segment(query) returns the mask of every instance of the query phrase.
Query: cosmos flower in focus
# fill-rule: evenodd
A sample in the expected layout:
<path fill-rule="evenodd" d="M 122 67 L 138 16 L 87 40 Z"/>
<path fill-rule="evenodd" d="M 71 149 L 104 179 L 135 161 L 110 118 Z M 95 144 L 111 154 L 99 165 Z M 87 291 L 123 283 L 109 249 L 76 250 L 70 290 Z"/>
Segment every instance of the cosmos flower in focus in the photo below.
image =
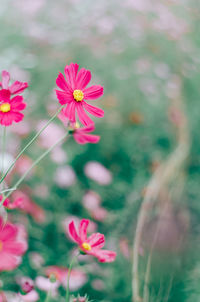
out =
<path fill-rule="evenodd" d="M 116 257 L 116 253 L 112 251 L 102 249 L 104 246 L 105 242 L 104 235 L 99 233 L 95 233 L 91 235 L 87 238 L 87 230 L 89 222 L 90 221 L 86 219 L 82 219 L 79 226 L 78 233 L 75 227 L 74 221 L 69 222 L 69 232 L 73 241 L 74 241 L 78 244 L 79 248 L 83 253 L 94 256 L 95 257 L 100 261 L 98 262 L 112 262 L 114 261 Z"/>
<path fill-rule="evenodd" d="M 104 116 L 104 112 L 102 109 L 92 106 L 85 101 L 95 100 L 103 95 L 103 87 L 99 85 L 93 85 L 87 88 L 86 88 L 89 83 L 91 79 L 91 72 L 82 67 L 78 72 L 79 65 L 72 63 L 70 65 L 66 65 L 64 72 L 65 72 L 65 78 L 62 73 L 59 73 L 56 82 L 57 86 L 62 90 L 56 90 L 57 97 L 61 105 L 67 105 L 63 108 L 63 112 L 66 118 L 68 118 L 72 123 L 76 123 L 76 112 L 80 121 L 83 125 L 87 126 L 94 123 L 91 119 L 86 113 L 85 110 L 89 113 L 99 118 Z"/>
<path fill-rule="evenodd" d="M 4 223 L 1 217 L 0 220 L 0 271 L 7 271 L 15 269 L 19 264 L 21 259 L 21 257 L 25 252 L 27 248 L 26 242 L 23 237 L 21 233 L 22 230 L 16 225 L 9 223 L 9 222 L 5 224 Z"/>
<path fill-rule="evenodd" d="M 9 90 L 2 89 L 1 91 L 0 89 L 0 124 L 4 126 L 9 126 L 14 122 L 18 123 L 18 122 L 22 121 L 24 116 L 24 115 L 20 112 L 26 108 L 26 104 L 24 103 L 23 102 L 23 97 L 18 95 L 12 98 L 11 99 L 11 94 Z"/>
<path fill-rule="evenodd" d="M 0 87 L 4 90 L 8 90 L 10 93 L 10 95 L 20 94 L 28 87 L 28 83 L 24 82 L 15 81 L 14 83 L 9 86 L 10 79 L 10 75 L 9 72 L 5 71 L 2 71 L 2 82 L 0 82 Z"/>

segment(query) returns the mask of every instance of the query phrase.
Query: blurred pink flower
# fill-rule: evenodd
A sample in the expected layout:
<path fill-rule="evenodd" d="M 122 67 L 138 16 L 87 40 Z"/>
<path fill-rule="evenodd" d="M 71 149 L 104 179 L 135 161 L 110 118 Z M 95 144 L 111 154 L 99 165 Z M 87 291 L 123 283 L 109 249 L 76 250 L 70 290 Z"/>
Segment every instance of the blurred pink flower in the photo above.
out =
<path fill-rule="evenodd" d="M 91 216 L 95 219 L 99 221 L 103 221 L 107 216 L 108 212 L 104 208 L 100 206 L 101 202 L 101 198 L 100 197 L 97 193 L 92 191 L 89 191 L 84 195 L 83 200 L 83 204 L 85 208 L 89 211 Z"/>
<path fill-rule="evenodd" d="M 42 265 L 43 267 L 44 263 L 44 259 L 39 253 L 35 252 L 30 252 L 32 253 L 29 253 L 30 260 L 33 267 L 38 269 L 41 268 Z"/>
<path fill-rule="evenodd" d="M 8 208 L 9 209 L 19 209 L 28 214 L 32 216 L 36 222 L 41 223 L 43 223 L 45 220 L 45 214 L 44 210 L 31 200 L 27 194 L 21 191 L 17 190 L 18 191 L 13 192 L 12 196 L 14 200 L 11 204 L 11 202 L 4 202 L 4 206 Z"/>
<path fill-rule="evenodd" d="M 0 219 L 0 271 L 7 271 L 15 269 L 19 264 L 21 259 L 21 257 L 25 252 L 27 248 L 26 242 L 24 240 L 24 235 L 18 233 L 21 231 L 19 226 L 12 224 L 8 222 L 5 225 L 1 217 Z"/>
<path fill-rule="evenodd" d="M 76 180 L 76 175 L 72 167 L 65 165 L 67 166 L 64 166 L 57 168 L 55 175 L 55 178 L 54 178 L 57 185 L 62 188 L 69 187 L 75 184 Z"/>
<path fill-rule="evenodd" d="M 15 169 L 18 174 L 22 176 L 31 166 L 33 162 L 32 159 L 25 155 L 22 155 L 17 161 L 15 165 Z M 33 175 L 34 171 L 34 169 L 32 169 L 33 170 L 29 173 L 28 177 L 30 178 Z"/>
<path fill-rule="evenodd" d="M 30 125 L 27 121 L 23 120 L 21 123 L 15 124 L 11 126 L 10 130 L 14 133 L 20 136 L 21 137 L 26 137 L 29 133 L 31 130 Z"/>
<path fill-rule="evenodd" d="M 53 283 L 48 279 L 50 278 L 46 278 L 42 276 L 37 276 L 35 280 L 35 283 L 37 287 L 41 290 L 48 292 L 50 291 L 48 290 L 51 290 L 51 294 L 53 298 L 57 297 L 58 293 L 57 292 L 57 288 L 59 287 L 60 283 L 61 282 L 57 281 Z"/>
<path fill-rule="evenodd" d="M 19 296 L 23 302 L 34 302 L 39 300 L 40 298 L 38 294 L 35 290 L 31 290 L 30 292 L 24 295 L 20 294 L 19 295 Z"/>
<path fill-rule="evenodd" d="M 84 168 L 84 171 L 86 175 L 87 176 L 101 185 L 108 185 L 111 183 L 112 179 L 112 175 L 110 171 L 101 164 L 99 162 L 95 161 L 91 161 L 87 163 Z"/>
<path fill-rule="evenodd" d="M 39 142 L 42 147 L 47 149 L 51 147 L 55 142 L 55 141 L 60 139 L 60 138 L 64 136 L 65 132 L 65 130 L 61 127 L 54 123 L 52 123 L 41 133 L 40 137 Z M 42 120 L 38 125 L 37 130 L 39 131 L 47 122 L 48 121 Z"/>
<path fill-rule="evenodd" d="M 69 284 L 70 290 L 75 291 L 79 289 L 87 282 L 87 278 L 86 274 L 82 271 L 78 269 L 72 269 L 70 275 L 70 280 Z M 67 287 L 67 283 L 68 269 L 63 267 L 53 266 L 48 266 L 45 271 L 48 277 L 50 277 L 50 275 L 54 275 L 57 280 L 66 288 Z"/>
<path fill-rule="evenodd" d="M 64 115 L 72 122 L 76 122 L 76 112 L 82 124 L 87 126 L 94 122 L 88 116 L 85 112 L 84 109 L 94 116 L 99 117 L 104 117 L 104 111 L 97 107 L 92 106 L 85 102 L 85 100 L 93 100 L 98 98 L 103 95 L 103 87 L 99 85 L 94 85 L 86 89 L 86 87 L 89 83 L 91 79 L 91 72 L 82 67 L 78 73 L 79 64 L 70 63 L 70 65 L 66 65 L 65 70 L 65 78 L 61 72 L 57 78 L 56 83 L 62 91 L 56 90 L 57 97 L 61 105 L 67 105 L 63 110 Z"/>
<path fill-rule="evenodd" d="M 112 262 L 114 261 L 116 257 L 116 253 L 112 251 L 107 250 L 103 250 L 102 247 L 104 247 L 105 242 L 104 235 L 99 233 L 94 233 L 90 236 L 87 239 L 87 230 L 89 222 L 90 221 L 86 219 L 82 219 L 80 223 L 78 233 L 75 227 L 74 221 L 71 221 L 69 225 L 69 232 L 71 236 L 71 239 L 77 243 L 81 251 L 86 254 L 91 255 L 95 257 L 100 261 L 98 262 Z"/>

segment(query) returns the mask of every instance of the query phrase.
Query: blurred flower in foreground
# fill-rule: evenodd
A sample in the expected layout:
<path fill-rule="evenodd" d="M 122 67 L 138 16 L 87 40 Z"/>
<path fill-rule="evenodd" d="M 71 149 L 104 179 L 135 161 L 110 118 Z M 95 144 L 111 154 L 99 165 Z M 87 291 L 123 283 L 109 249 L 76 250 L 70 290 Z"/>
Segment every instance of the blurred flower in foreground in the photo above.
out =
<path fill-rule="evenodd" d="M 103 95 L 103 87 L 99 85 L 94 85 L 90 87 L 86 88 L 89 83 L 91 79 L 91 72 L 82 67 L 78 72 L 79 65 L 72 63 L 70 65 L 66 65 L 65 69 L 65 73 L 66 81 L 62 73 L 59 73 L 56 82 L 57 86 L 63 91 L 56 90 L 57 97 L 61 105 L 67 105 L 63 110 L 64 115 L 72 122 L 76 122 L 76 111 L 79 118 L 82 124 L 88 126 L 94 122 L 88 116 L 85 112 L 85 110 L 91 114 L 97 117 L 104 117 L 104 111 L 97 107 L 92 106 L 85 102 L 85 100 L 93 100 L 98 98 Z"/>
<path fill-rule="evenodd" d="M 4 223 L 1 217 L 0 220 L 0 271 L 5 271 L 12 270 L 18 266 L 20 262 L 21 258 L 20 256 L 22 256 L 25 252 L 27 248 L 27 245 L 24 236 L 24 234 L 22 234 L 22 230 L 19 226 L 9 223 L 4 224 Z"/>
<path fill-rule="evenodd" d="M 75 241 L 79 246 L 80 251 L 86 254 L 91 255 L 95 257 L 97 257 L 100 262 L 112 262 L 114 261 L 116 257 L 116 253 L 112 251 L 104 250 L 101 248 L 104 246 L 105 242 L 104 235 L 99 233 L 95 233 L 90 236 L 87 239 L 87 230 L 89 222 L 90 221 L 86 219 L 82 219 L 80 223 L 78 233 L 77 233 L 74 222 L 73 220 L 69 225 L 69 232 L 73 241 Z"/>
<path fill-rule="evenodd" d="M 101 163 L 95 161 L 91 161 L 87 163 L 84 168 L 84 171 L 86 175 L 87 176 L 101 185 L 108 185 L 111 183 L 112 179 L 112 175 L 110 171 L 104 167 Z"/>
<path fill-rule="evenodd" d="M 9 72 L 5 71 L 2 71 L 2 82 L 0 82 L 0 88 L 1 86 L 3 90 L 8 90 L 10 93 L 10 95 L 19 94 L 20 94 L 28 87 L 28 83 L 25 82 L 25 83 L 17 81 L 16 81 L 11 85 L 9 87 L 10 76 Z"/>
<path fill-rule="evenodd" d="M 99 195 L 96 192 L 92 191 L 88 191 L 83 197 L 83 204 L 85 208 L 89 211 L 91 216 L 95 219 L 99 221 L 104 221 L 108 214 L 107 210 L 102 207 L 101 206 L 101 199 Z"/>
<path fill-rule="evenodd" d="M 49 278 L 46 278 L 42 276 L 38 276 L 35 280 L 35 283 L 37 287 L 41 290 L 46 291 L 44 292 L 49 292 L 51 289 L 51 293 L 52 297 L 56 298 L 58 294 L 57 289 L 59 286 L 60 285 L 59 281 L 53 282 L 51 282 Z"/>
<path fill-rule="evenodd" d="M 70 278 L 69 285 L 70 290 L 75 291 L 79 289 L 87 282 L 87 278 L 86 274 L 82 271 L 78 269 L 72 269 L 70 274 Z M 63 287 L 67 287 L 67 283 L 68 269 L 63 267 L 55 266 L 50 266 L 45 269 L 46 275 L 50 278 L 52 274 L 58 282 L 59 281 L 63 286 Z"/>

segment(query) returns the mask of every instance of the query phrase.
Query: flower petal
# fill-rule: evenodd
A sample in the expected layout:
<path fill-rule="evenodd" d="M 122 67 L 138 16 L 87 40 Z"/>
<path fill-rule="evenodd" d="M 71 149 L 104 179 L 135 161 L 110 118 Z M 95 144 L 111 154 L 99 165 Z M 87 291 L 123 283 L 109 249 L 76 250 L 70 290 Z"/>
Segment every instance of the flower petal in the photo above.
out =
<path fill-rule="evenodd" d="M 23 103 L 23 97 L 18 95 L 19 96 L 16 96 L 12 99 L 10 103 L 11 105 L 11 109 L 15 111 L 15 110 L 20 111 L 25 109 L 26 107 L 26 103 Z"/>
<path fill-rule="evenodd" d="M 76 142 L 80 144 L 93 143 L 98 143 L 100 139 L 100 136 L 97 135 L 87 134 L 82 133 L 82 135 L 80 132 L 76 132 L 76 130 L 73 135 L 74 138 Z"/>
<path fill-rule="evenodd" d="M 69 223 L 69 228 L 68 226 L 69 232 L 69 233 L 71 237 L 76 243 L 80 244 L 81 242 L 80 238 L 77 233 L 75 226 L 74 221 L 73 221 Z"/>
<path fill-rule="evenodd" d="M 86 126 L 93 124 L 94 124 L 94 123 L 89 116 L 88 117 L 84 110 L 82 104 L 77 104 L 76 109 L 77 109 L 77 113 L 81 123 Z"/>
<path fill-rule="evenodd" d="M 104 116 L 104 111 L 101 109 L 97 107 L 90 105 L 83 101 L 83 105 L 86 110 L 91 114 L 95 116 L 100 118 Z"/>
<path fill-rule="evenodd" d="M 65 70 L 64 69 L 66 78 L 68 84 L 69 84 L 73 91 L 75 89 L 76 79 L 77 74 L 79 66 L 78 64 L 71 63 L 70 65 L 66 65 Z"/>
<path fill-rule="evenodd" d="M 73 96 L 71 92 L 63 91 L 55 90 L 56 92 L 56 94 L 60 104 L 63 105 L 64 105 L 73 101 L 74 101 L 74 100 Z"/>
<path fill-rule="evenodd" d="M 8 89 L 8 87 L 10 79 L 10 75 L 7 71 L 3 70 L 5 71 L 2 71 L 2 85 L 3 89 Z"/>
<path fill-rule="evenodd" d="M 73 102 L 71 102 L 68 104 L 67 105 L 64 109 L 63 107 L 63 112 L 66 117 L 72 122 L 73 122 L 77 121 L 75 119 L 75 112 L 76 104 L 74 100 Z"/>
<path fill-rule="evenodd" d="M 0 89 L 0 101 L 2 101 L 9 102 L 10 100 L 10 95 L 11 95 L 10 91 L 6 89 L 2 89 L 1 91 Z"/>
<path fill-rule="evenodd" d="M 102 86 L 98 85 L 94 85 L 90 87 L 83 90 L 84 95 L 84 99 L 87 100 L 94 100 L 102 96 L 103 94 L 104 88 Z"/>
<path fill-rule="evenodd" d="M 28 83 L 24 82 L 25 83 L 17 81 L 16 81 L 9 87 L 9 92 L 10 90 L 11 94 L 19 94 L 23 92 L 28 86 Z"/>
<path fill-rule="evenodd" d="M 115 261 L 116 255 L 116 253 L 112 251 L 100 249 L 95 248 L 90 251 L 89 252 L 88 254 L 92 255 L 96 257 L 97 257 L 100 262 L 111 262 Z"/>
<path fill-rule="evenodd" d="M 73 91 L 69 84 L 67 83 L 62 73 L 59 73 L 59 74 L 56 80 L 56 83 L 59 88 L 65 91 L 69 91 L 71 92 Z"/>
<path fill-rule="evenodd" d="M 87 239 L 87 243 L 91 245 L 91 247 L 101 248 L 103 247 L 105 243 L 105 239 L 103 234 L 99 233 L 95 233 L 93 234 Z"/>
<path fill-rule="evenodd" d="M 76 81 L 76 89 L 78 89 L 82 90 L 87 86 L 91 79 L 91 73 L 90 71 L 85 69 L 86 68 L 81 68 L 79 72 L 78 73 Z"/>
<path fill-rule="evenodd" d="M 89 222 L 89 220 L 87 219 L 82 219 L 79 226 L 79 233 L 81 241 L 81 242 L 85 242 L 87 239 L 87 230 Z"/>

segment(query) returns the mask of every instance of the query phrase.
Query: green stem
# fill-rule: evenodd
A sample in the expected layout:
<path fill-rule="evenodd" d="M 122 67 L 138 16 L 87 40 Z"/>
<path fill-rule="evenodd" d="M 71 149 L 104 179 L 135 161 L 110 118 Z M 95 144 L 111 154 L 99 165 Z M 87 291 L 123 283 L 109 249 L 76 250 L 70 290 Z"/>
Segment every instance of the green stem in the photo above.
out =
<path fill-rule="evenodd" d="M 68 131 L 65 135 L 60 138 L 57 142 L 44 152 L 41 156 L 37 158 L 30 167 L 24 174 L 16 183 L 13 188 L 15 191 L 18 187 L 26 177 L 31 170 L 47 155 L 58 145 L 59 145 L 62 140 L 68 136 Z M 13 190 L 10 190 L 6 196 L 5 194 L 5 196 L 2 200 L 0 204 L 0 208 L 1 207 L 7 197 L 8 198 L 10 196 Z"/>
<path fill-rule="evenodd" d="M 64 106 L 60 107 L 59 109 L 51 118 L 42 128 L 40 131 L 35 134 L 35 135 L 29 142 L 21 151 L 17 156 L 14 161 L 11 165 L 7 170 L 0 180 L 0 183 L 2 183 L 2 182 L 10 171 L 12 170 L 16 162 L 27 149 L 38 137 L 49 125 L 57 116 L 63 108 Z"/>
<path fill-rule="evenodd" d="M 2 165 L 1 163 L 2 177 L 4 173 L 4 161 L 6 146 L 6 126 L 3 127 L 2 143 Z M 3 182 L 2 189 L 4 189 L 4 184 Z"/>
<path fill-rule="evenodd" d="M 51 296 L 51 287 L 47 294 L 45 301 L 46 302 L 50 302 Z"/>
<path fill-rule="evenodd" d="M 80 253 L 77 254 L 73 256 L 75 257 L 73 257 L 69 266 L 67 279 L 67 283 L 66 296 L 66 302 L 70 302 L 70 292 L 69 288 L 70 274 L 75 260 L 76 260 Z"/>

